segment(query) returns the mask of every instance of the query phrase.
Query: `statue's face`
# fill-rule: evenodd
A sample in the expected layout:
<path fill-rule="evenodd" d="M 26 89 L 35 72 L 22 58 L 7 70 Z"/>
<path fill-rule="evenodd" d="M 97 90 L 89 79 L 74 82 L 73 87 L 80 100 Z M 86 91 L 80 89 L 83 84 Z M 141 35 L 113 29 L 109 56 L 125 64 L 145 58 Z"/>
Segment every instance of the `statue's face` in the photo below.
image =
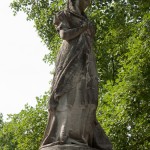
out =
<path fill-rule="evenodd" d="M 90 7 L 91 1 L 92 0 L 78 0 L 79 2 L 79 6 L 80 10 L 84 11 L 89 5 Z"/>

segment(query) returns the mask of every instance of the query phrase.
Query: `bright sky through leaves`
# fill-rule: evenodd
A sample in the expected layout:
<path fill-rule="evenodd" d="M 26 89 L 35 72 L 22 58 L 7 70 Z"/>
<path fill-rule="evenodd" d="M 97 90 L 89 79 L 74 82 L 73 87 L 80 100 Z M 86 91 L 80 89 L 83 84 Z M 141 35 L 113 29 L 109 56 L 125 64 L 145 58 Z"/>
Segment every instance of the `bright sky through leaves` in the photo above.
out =
<path fill-rule="evenodd" d="M 18 113 L 24 106 L 27 102 L 31 105 L 35 105 L 36 102 L 35 97 L 44 94 L 45 91 L 49 90 L 50 73 L 50 67 L 42 61 L 44 54 L 48 52 L 46 47 L 41 43 L 39 38 L 33 27 L 33 23 L 26 21 L 25 15 L 20 13 L 14 17 L 12 11 L 9 6 L 11 0 L 4 1 L 4 0 L 0 2 L 0 20 L 1 18 L 0 25 L 0 111 L 6 118 L 6 114 L 13 113 Z"/>

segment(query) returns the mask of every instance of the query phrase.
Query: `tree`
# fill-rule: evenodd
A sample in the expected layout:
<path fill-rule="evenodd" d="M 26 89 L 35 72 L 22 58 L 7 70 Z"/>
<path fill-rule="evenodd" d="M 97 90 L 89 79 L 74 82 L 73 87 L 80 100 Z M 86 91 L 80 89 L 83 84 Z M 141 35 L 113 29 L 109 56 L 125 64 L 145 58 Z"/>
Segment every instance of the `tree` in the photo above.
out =
<path fill-rule="evenodd" d="M 0 150 L 25 150 L 37 150 L 39 147 L 43 137 L 45 128 L 46 128 L 47 118 L 46 102 L 47 98 L 48 95 L 44 95 L 44 96 L 35 98 L 37 99 L 37 104 L 35 108 L 30 106 L 26 104 L 24 109 L 19 112 L 21 113 L 11 115 L 10 114 L 8 119 L 9 121 L 4 123 L 2 130 L 0 130 Z"/>
<path fill-rule="evenodd" d="M 96 25 L 97 30 L 95 38 L 95 50 L 97 61 L 97 68 L 99 76 L 99 105 L 97 113 L 98 119 L 111 139 L 115 150 L 128 150 L 133 149 L 138 150 L 146 150 L 149 146 L 150 135 L 148 133 L 148 114 L 149 110 L 148 103 L 150 96 L 150 53 L 150 4 L 147 0 L 94 0 L 92 3 L 92 7 L 86 12 Z M 27 20 L 33 20 L 35 24 L 35 27 L 41 39 L 47 46 L 50 52 L 44 59 L 45 61 L 50 63 L 54 62 L 58 49 L 59 51 L 60 40 L 53 26 L 53 18 L 55 13 L 64 6 L 65 0 L 24 0 L 16 0 L 10 4 L 15 14 L 20 11 L 27 13 Z"/>
<path fill-rule="evenodd" d="M 0 130 L 3 126 L 3 115 L 4 114 L 0 113 Z"/>

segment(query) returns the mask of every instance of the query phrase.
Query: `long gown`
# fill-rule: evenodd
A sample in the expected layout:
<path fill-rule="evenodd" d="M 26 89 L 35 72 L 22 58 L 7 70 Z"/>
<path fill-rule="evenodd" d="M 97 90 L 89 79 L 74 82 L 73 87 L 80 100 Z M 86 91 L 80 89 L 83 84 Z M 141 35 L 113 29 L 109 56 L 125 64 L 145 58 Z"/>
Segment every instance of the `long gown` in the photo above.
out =
<path fill-rule="evenodd" d="M 108 139 L 103 130 L 98 123 L 96 119 L 96 110 L 98 102 L 98 78 L 96 68 L 96 63 L 94 55 L 92 48 L 93 37 L 94 31 L 92 27 L 82 33 L 78 36 L 72 39 L 68 40 L 63 40 L 56 62 L 56 67 L 52 85 L 51 96 L 49 102 L 49 117 L 47 127 L 45 133 L 44 140 L 42 145 L 72 144 L 76 144 L 88 146 L 102 150 L 112 150 L 111 144 Z M 83 21 L 87 21 L 87 17 L 68 11 L 60 11 L 56 16 L 54 20 L 54 24 L 58 32 L 61 30 L 78 29 L 82 25 Z"/>

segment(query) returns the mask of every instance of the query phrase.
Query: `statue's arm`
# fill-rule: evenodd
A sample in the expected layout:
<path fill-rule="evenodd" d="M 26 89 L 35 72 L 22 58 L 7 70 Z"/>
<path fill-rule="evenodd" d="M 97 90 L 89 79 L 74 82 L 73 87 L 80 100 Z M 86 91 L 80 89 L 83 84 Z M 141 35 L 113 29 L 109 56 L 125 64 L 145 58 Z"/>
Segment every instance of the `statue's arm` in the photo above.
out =
<path fill-rule="evenodd" d="M 59 31 L 60 37 L 65 40 L 70 40 L 75 38 L 85 31 L 87 28 L 87 24 L 84 24 L 80 27 L 79 27 L 71 29 L 63 29 Z"/>

